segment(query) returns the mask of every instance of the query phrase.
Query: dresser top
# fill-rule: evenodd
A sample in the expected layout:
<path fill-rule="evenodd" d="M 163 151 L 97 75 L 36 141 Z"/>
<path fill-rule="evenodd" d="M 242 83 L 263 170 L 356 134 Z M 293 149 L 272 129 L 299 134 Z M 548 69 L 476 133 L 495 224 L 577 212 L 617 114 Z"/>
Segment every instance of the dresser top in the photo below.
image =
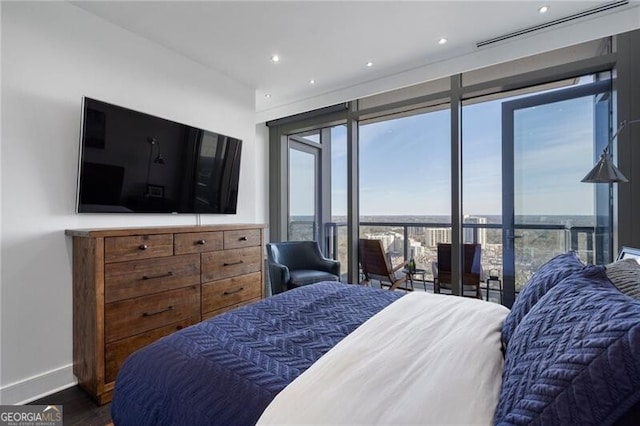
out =
<path fill-rule="evenodd" d="M 184 233 L 201 232 L 224 231 L 240 230 L 247 229 L 266 228 L 267 224 L 215 224 L 211 225 L 187 225 L 167 226 L 145 227 L 117 228 L 101 228 L 79 229 L 69 229 L 65 230 L 65 235 L 75 237 L 89 237 L 87 238 L 120 236 L 143 235 L 161 234 L 172 233 Z"/>

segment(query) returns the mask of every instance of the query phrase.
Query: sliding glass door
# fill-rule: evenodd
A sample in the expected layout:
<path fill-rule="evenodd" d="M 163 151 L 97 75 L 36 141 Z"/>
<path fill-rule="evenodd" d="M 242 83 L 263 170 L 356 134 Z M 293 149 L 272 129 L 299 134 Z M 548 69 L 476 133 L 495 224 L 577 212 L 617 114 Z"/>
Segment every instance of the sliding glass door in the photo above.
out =
<path fill-rule="evenodd" d="M 601 263 L 610 260 L 611 240 L 610 186 L 581 183 L 581 179 L 592 167 L 607 142 L 610 114 L 610 81 L 602 81 L 520 98 L 502 104 L 502 164 L 503 186 L 502 191 L 503 225 L 502 231 L 504 278 L 504 304 L 510 307 L 518 292 L 537 268 L 554 256 L 569 249 L 576 251 L 584 262 Z"/>
<path fill-rule="evenodd" d="M 310 240 L 317 241 L 322 252 L 328 257 L 341 261 L 341 275 L 345 274 L 348 266 L 347 245 L 347 156 L 346 147 L 347 141 L 345 125 L 335 125 L 301 133 L 292 134 L 287 137 L 288 147 L 287 155 L 288 167 L 288 207 L 287 240 Z"/>

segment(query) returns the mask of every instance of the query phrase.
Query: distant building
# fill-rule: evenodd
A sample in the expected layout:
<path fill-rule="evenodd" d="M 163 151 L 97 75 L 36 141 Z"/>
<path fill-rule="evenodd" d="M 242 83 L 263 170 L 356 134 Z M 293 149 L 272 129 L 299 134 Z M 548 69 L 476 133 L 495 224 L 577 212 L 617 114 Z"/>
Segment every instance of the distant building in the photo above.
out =
<path fill-rule="evenodd" d="M 438 245 L 436 244 L 443 243 L 451 243 L 451 228 L 427 228 L 426 235 L 426 247 L 434 247 Z"/>
<path fill-rule="evenodd" d="M 451 228 L 427 228 L 425 236 L 425 243 L 427 247 L 435 247 L 439 243 L 451 243 Z M 486 246 L 487 240 L 487 228 L 463 228 L 463 241 L 466 243 L 471 243 L 476 242 Z M 464 215 L 464 224 L 475 224 L 479 225 L 487 223 L 487 218 L 474 216 Z M 474 234 L 476 234 L 476 238 L 474 238 Z"/>
<path fill-rule="evenodd" d="M 383 232 L 385 233 L 368 234 L 367 233 L 365 237 L 369 239 L 376 239 L 381 240 L 385 252 L 390 253 L 400 253 L 403 251 L 404 243 L 404 235 L 393 232 Z"/>
<path fill-rule="evenodd" d="M 463 234 L 464 238 L 463 241 L 467 243 L 471 243 L 476 242 L 482 245 L 486 245 L 487 241 L 487 228 L 463 228 Z M 468 224 L 478 224 L 478 225 L 487 223 L 486 217 L 479 217 L 475 216 L 465 215 L 463 223 Z M 474 235 L 477 231 L 477 237 L 474 241 Z"/>
<path fill-rule="evenodd" d="M 427 252 L 426 247 L 423 246 L 420 242 L 414 241 L 410 239 L 410 251 L 408 255 L 409 256 L 411 256 L 411 252 L 417 258 L 423 257 L 425 256 Z"/>
<path fill-rule="evenodd" d="M 396 232 L 384 232 L 382 233 L 366 234 L 364 238 L 373 239 L 377 239 L 381 241 L 385 252 L 397 256 L 403 256 L 404 250 L 404 235 Z M 410 238 L 408 242 L 409 244 L 409 250 L 406 255 L 408 259 L 412 253 L 416 257 L 422 257 L 427 254 L 427 250 L 420 241 Z"/>

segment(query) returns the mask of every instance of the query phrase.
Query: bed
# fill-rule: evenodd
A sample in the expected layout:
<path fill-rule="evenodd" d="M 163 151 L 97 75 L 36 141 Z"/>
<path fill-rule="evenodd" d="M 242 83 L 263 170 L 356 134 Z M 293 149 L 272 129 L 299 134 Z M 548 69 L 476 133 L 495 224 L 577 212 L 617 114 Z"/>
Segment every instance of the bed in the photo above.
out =
<path fill-rule="evenodd" d="M 404 294 L 338 283 L 326 282 L 282 293 L 248 306 L 244 306 L 175 333 L 148 346 L 130 357 L 120 370 L 112 404 L 112 417 L 116 425 L 230 425 L 255 424 L 264 409 L 278 393 L 337 343 L 369 318 L 402 296 Z"/>
<path fill-rule="evenodd" d="M 117 378 L 111 415 L 116 426 L 138 425 L 415 424 L 631 424 L 640 412 L 640 301 L 621 292 L 611 278 L 621 261 L 609 268 L 582 264 L 573 253 L 564 253 L 545 264 L 524 287 L 511 311 L 500 305 L 479 300 L 416 292 L 408 294 L 334 282 L 325 282 L 299 288 L 226 313 L 163 338 L 128 357 Z M 640 264 L 630 261 L 623 270 L 625 279 L 640 283 Z"/>

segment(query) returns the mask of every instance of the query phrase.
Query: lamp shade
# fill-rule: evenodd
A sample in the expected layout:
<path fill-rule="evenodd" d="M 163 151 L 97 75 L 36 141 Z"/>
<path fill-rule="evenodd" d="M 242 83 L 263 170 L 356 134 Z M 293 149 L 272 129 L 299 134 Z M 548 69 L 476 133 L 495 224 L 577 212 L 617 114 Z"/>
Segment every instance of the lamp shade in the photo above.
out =
<path fill-rule="evenodd" d="M 625 183 L 629 181 L 612 162 L 610 156 L 606 152 L 602 154 L 601 158 L 591 171 L 583 178 L 581 182 L 588 183 Z"/>
<path fill-rule="evenodd" d="M 629 182 L 628 180 L 617 167 L 613 164 L 611 154 L 611 148 L 612 144 L 620 132 L 624 129 L 627 124 L 632 124 L 640 122 L 640 118 L 636 120 L 626 121 L 627 120 L 621 122 L 617 130 L 610 139 L 602 154 L 601 158 L 592 170 L 583 178 L 581 182 L 590 183 L 624 183 Z"/>

